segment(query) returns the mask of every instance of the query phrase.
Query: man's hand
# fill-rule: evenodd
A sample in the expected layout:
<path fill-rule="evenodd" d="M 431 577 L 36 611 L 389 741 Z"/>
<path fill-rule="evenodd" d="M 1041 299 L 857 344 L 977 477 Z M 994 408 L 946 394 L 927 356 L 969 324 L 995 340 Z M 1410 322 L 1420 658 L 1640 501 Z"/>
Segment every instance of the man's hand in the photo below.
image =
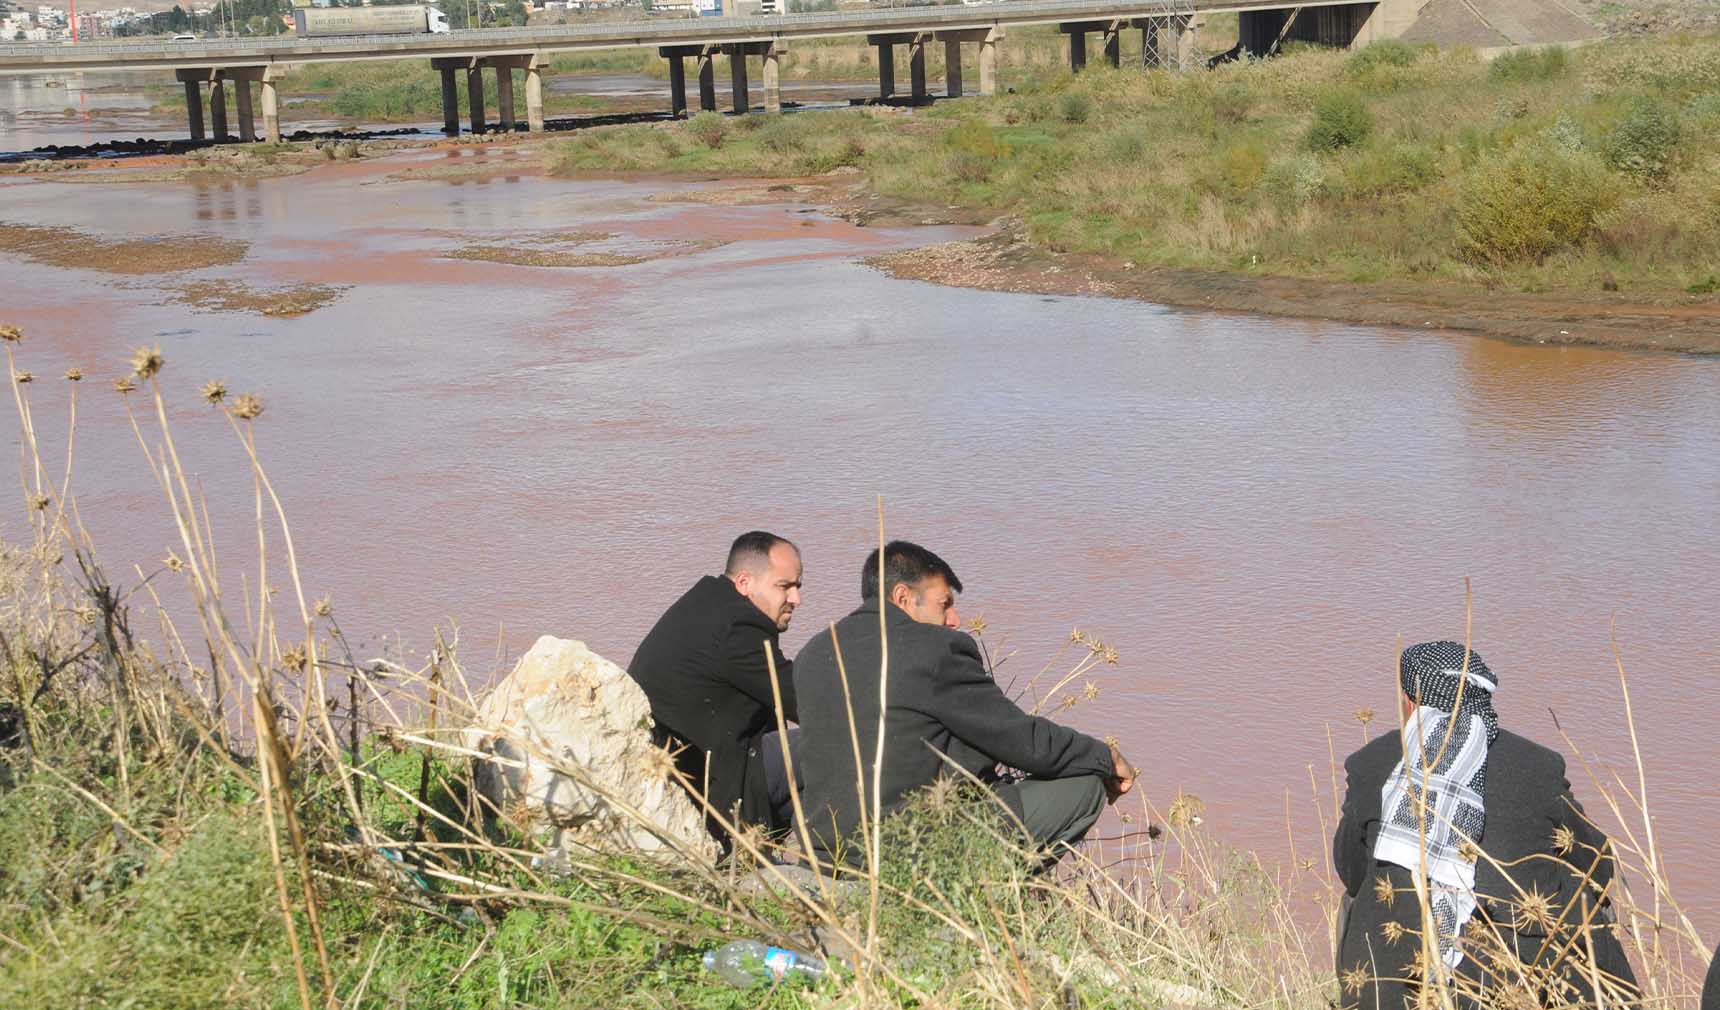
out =
<path fill-rule="evenodd" d="M 1133 787 L 1138 772 L 1123 756 L 1116 746 L 1112 744 L 1111 755 L 1113 766 L 1113 776 L 1105 781 L 1109 802 L 1113 804 Z"/>

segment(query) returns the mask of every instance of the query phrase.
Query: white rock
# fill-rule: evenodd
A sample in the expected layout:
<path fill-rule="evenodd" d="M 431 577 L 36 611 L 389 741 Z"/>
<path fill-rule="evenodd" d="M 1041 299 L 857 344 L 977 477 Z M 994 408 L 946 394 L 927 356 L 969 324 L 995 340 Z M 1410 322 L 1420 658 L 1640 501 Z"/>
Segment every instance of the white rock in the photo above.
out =
<path fill-rule="evenodd" d="M 478 706 L 475 725 L 466 731 L 467 744 L 500 760 L 477 760 L 474 777 L 479 792 L 508 817 L 528 820 L 544 838 L 552 862 L 570 849 L 633 852 L 711 863 L 719 852 L 691 798 L 668 774 L 673 762 L 652 742 L 649 703 L 643 692 L 624 670 L 588 649 L 582 642 L 543 636 L 520 660 L 512 672 L 493 687 Z"/>

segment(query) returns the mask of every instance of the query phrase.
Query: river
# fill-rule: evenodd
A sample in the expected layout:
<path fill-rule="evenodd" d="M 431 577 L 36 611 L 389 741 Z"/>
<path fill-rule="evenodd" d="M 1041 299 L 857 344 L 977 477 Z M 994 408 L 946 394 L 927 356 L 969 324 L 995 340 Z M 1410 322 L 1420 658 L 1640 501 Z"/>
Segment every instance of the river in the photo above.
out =
<path fill-rule="evenodd" d="M 1468 336 L 1186 311 L 1130 301 L 978 292 L 891 279 L 860 258 L 972 231 L 859 228 L 802 205 L 728 206 L 660 199 L 701 184 L 549 179 L 523 168 L 482 181 L 389 179 L 394 170 L 453 157 L 422 152 L 324 168 L 300 177 L 193 185 L 0 180 L 0 223 L 71 227 L 105 239 L 222 236 L 249 244 L 238 265 L 162 279 L 52 266 L 5 254 L 0 317 L 23 326 L 37 420 L 50 447 L 64 437 L 65 367 L 82 366 L 75 484 L 83 516 L 112 572 L 157 568 L 175 538 L 109 379 L 123 374 L 131 347 L 160 343 L 179 450 L 205 492 L 231 566 L 246 550 L 251 487 L 237 443 L 195 392 L 209 378 L 262 394 L 261 453 L 292 517 L 310 595 L 331 594 L 343 626 L 368 651 L 423 656 L 434 624 L 457 621 L 468 672 L 488 677 L 541 633 L 577 637 L 622 664 L 662 609 L 700 575 L 718 570 L 729 538 L 754 526 L 781 532 L 804 547 L 806 599 L 784 641 L 788 652 L 851 608 L 882 495 L 888 533 L 928 544 L 955 565 L 1007 681 L 1039 670 L 1078 626 L 1116 648 L 1121 662 L 1093 676 L 1101 694 L 1059 717 L 1119 740 L 1161 808 L 1181 789 L 1199 795 L 1220 837 L 1288 865 L 1287 817 L 1298 857 L 1325 864 L 1316 803 L 1331 817 L 1331 761 L 1362 742 L 1359 708 L 1391 721 L 1397 644 L 1465 634 L 1465 578 L 1473 585 L 1473 641 L 1500 678 L 1503 723 L 1563 750 L 1553 715 L 1588 756 L 1634 776 L 1612 640 L 1627 667 L 1656 823 L 1675 885 L 1710 935 L 1720 928 L 1720 858 L 1712 843 L 1717 745 L 1706 687 L 1720 669 L 1720 360 L 1511 345 Z M 333 304 L 296 319 L 191 309 L 171 295 L 191 279 L 345 286 Z M 651 258 L 627 266 L 549 269 L 442 258 L 466 243 L 550 242 L 578 231 L 613 234 L 593 248 Z M 1577 794 L 1594 806 L 1598 792 L 1572 755 Z M 0 535 L 23 536 L 22 512 L 11 510 Z"/>

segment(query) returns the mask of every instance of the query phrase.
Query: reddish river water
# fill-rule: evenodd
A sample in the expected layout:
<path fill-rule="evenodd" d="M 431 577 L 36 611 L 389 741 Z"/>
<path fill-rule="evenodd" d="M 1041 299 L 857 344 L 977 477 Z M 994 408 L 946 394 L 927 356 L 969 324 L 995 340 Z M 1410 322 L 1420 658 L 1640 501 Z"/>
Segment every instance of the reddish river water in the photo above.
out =
<path fill-rule="evenodd" d="M 419 154 L 283 179 L 209 186 L 0 183 L 0 222 L 74 227 L 104 238 L 217 235 L 251 244 L 243 263 L 192 277 L 350 286 L 332 305 L 295 320 L 194 310 L 169 298 L 176 281 L 56 267 L 4 255 L 4 316 L 28 331 L 19 364 L 45 377 L 85 368 L 75 481 L 83 514 L 112 570 L 160 560 L 175 538 L 108 378 L 121 375 L 131 346 L 160 343 L 180 450 L 201 483 L 234 566 L 249 528 L 250 483 L 234 438 L 194 392 L 211 377 L 262 393 L 261 452 L 292 516 L 311 594 L 331 593 L 347 630 L 371 650 L 423 655 L 434 623 L 458 620 L 468 670 L 488 675 L 541 633 L 578 637 L 623 663 L 662 608 L 720 559 L 735 532 L 766 526 L 804 546 L 806 599 L 786 638 L 789 652 L 856 603 L 858 566 L 874 535 L 874 497 L 883 495 L 889 533 L 927 543 L 952 562 L 967 584 L 963 615 L 985 617 L 1008 679 L 1040 668 L 1077 625 L 1116 647 L 1121 661 L 1095 678 L 1103 692 L 1061 718 L 1122 740 L 1155 803 L 1195 792 L 1221 837 L 1287 864 L 1286 809 L 1301 857 L 1324 861 L 1309 768 L 1329 810 L 1328 727 L 1340 757 L 1364 736 L 1351 713 L 1369 706 L 1390 720 L 1395 643 L 1464 634 L 1464 578 L 1474 582 L 1474 642 L 1500 676 L 1505 724 L 1561 748 L 1551 712 L 1591 757 L 1626 768 L 1631 753 L 1610 644 L 1614 627 L 1631 682 L 1653 808 L 1674 881 L 1707 932 L 1720 930 L 1720 857 L 1714 849 L 1716 736 L 1708 686 L 1720 671 L 1720 361 L 1514 346 L 1463 336 L 1179 311 L 1126 301 L 984 293 L 892 280 L 858 258 L 960 233 L 857 228 L 798 206 L 716 207 L 649 199 L 672 186 L 505 176 L 482 184 L 384 180 L 388 171 L 441 158 Z M 614 233 L 599 249 L 651 253 L 682 239 L 728 244 L 618 268 L 542 269 L 438 258 L 467 242 L 513 243 L 559 229 Z M 63 437 L 64 382 L 42 378 L 31 389 L 47 441 Z M 22 536 L 21 511 L 9 510 L 0 533 Z M 1594 804 L 1596 788 L 1574 767 L 1579 795 Z"/>

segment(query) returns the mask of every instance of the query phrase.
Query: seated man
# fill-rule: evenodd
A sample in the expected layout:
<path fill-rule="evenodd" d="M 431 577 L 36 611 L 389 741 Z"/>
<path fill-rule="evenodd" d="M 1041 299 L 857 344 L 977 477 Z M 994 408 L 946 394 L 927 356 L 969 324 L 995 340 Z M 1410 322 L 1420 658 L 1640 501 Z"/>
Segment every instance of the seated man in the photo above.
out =
<path fill-rule="evenodd" d="M 777 644 L 800 600 L 802 565 L 798 549 L 789 540 L 756 530 L 739 536 L 731 547 L 723 576 L 704 576 L 661 617 L 639 647 L 627 671 L 650 699 L 656 741 L 677 751 L 677 765 L 697 790 L 704 790 L 713 809 L 737 821 L 777 833 L 792 825 L 790 793 L 781 753 L 766 648 L 774 655 L 784 720 L 798 720 L 792 668 Z M 729 841 L 715 820 L 707 816 L 707 826 L 726 848 Z M 790 731 L 791 748 L 798 733 Z"/>
<path fill-rule="evenodd" d="M 960 631 L 954 598 L 963 586 L 948 564 L 927 549 L 900 540 L 884 546 L 884 582 L 880 593 L 877 550 L 873 551 L 862 570 L 862 607 L 810 641 L 796 659 L 795 674 L 804 739 L 804 808 L 820 859 L 862 862 L 858 830 L 861 812 L 854 753 L 856 734 L 864 770 L 859 772 L 870 811 L 879 720 L 880 607 L 888 625 L 888 674 L 882 780 L 882 809 L 899 808 L 909 793 L 953 772 L 948 761 L 987 782 L 996 782 L 999 762 L 1034 777 L 994 787 L 1037 845 L 1054 849 L 1079 842 L 1107 804 L 1129 790 L 1135 774 L 1115 749 L 1094 738 L 1024 712 L 1006 697 L 984 666 L 974 639 Z M 838 647 L 847 676 L 846 690 L 837 663 Z M 844 698 L 852 695 L 853 731 Z"/>
<path fill-rule="evenodd" d="M 1492 700 L 1499 681 L 1476 653 L 1444 640 L 1412 646 L 1400 658 L 1405 728 L 1376 738 L 1346 760 L 1347 795 L 1333 844 L 1333 858 L 1348 895 L 1336 954 L 1343 1008 L 1394 1010 L 1418 1006 L 1423 980 L 1447 978 L 1460 1007 L 1550 1004 L 1557 989 L 1559 1005 L 1595 1004 L 1594 978 L 1599 977 L 1607 1006 L 1637 999 L 1635 978 L 1613 929 L 1606 891 L 1615 869 L 1607 837 L 1589 822 L 1571 792 L 1560 755 L 1499 727 Z M 1414 886 L 1424 866 L 1433 932 L 1424 952 L 1422 910 Z"/>

